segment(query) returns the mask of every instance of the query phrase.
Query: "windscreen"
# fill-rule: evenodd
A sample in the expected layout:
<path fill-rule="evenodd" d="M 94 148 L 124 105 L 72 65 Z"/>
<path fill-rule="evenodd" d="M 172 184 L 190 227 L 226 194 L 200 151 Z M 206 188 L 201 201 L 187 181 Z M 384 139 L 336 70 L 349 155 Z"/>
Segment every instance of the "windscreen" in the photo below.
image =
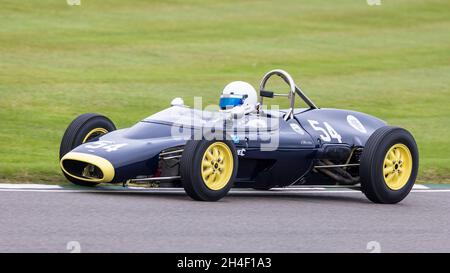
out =
<path fill-rule="evenodd" d="M 211 111 L 195 109 L 182 106 L 173 106 L 148 117 L 142 121 L 147 122 L 156 122 L 174 125 L 175 126 L 180 126 L 193 128 L 208 127 L 223 128 L 225 123 L 227 128 L 232 128 L 233 130 L 258 131 L 268 130 L 267 131 L 277 130 L 280 118 L 266 115 L 254 114 L 247 114 L 239 118 L 233 118 L 229 112 L 221 111 Z"/>

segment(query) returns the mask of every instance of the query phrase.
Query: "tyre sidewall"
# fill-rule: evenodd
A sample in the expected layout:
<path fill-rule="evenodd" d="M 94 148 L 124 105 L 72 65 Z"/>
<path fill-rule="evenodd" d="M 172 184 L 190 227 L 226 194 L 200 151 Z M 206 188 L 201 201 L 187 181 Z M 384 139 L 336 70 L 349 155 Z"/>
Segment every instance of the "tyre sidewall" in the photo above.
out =
<path fill-rule="evenodd" d="M 373 159 L 370 178 L 372 181 L 372 186 L 375 194 L 382 203 L 396 203 L 404 199 L 409 193 L 414 185 L 417 176 L 418 164 L 418 153 L 416 144 L 410 133 L 400 128 L 395 128 L 382 138 L 372 158 Z M 413 165 L 411 174 L 406 184 L 400 190 L 393 190 L 389 188 L 384 179 L 383 169 L 385 156 L 392 146 L 399 143 L 406 145 L 410 151 L 412 158 Z"/>
<path fill-rule="evenodd" d="M 78 146 L 82 145 L 84 139 L 87 135 L 91 131 L 96 128 L 101 128 L 105 129 L 109 132 L 115 131 L 116 129 L 115 125 L 111 120 L 104 116 L 92 114 L 86 114 L 80 116 L 76 119 L 68 126 L 61 142 L 60 149 L 60 159 L 66 154 Z M 79 122 L 86 116 L 89 118 L 80 125 L 79 126 Z M 91 141 L 96 139 L 92 139 Z"/>
<path fill-rule="evenodd" d="M 101 115 L 88 113 L 78 116 L 67 128 L 61 141 L 59 157 L 61 158 L 75 148 L 83 143 L 84 138 L 94 129 L 99 128 L 105 129 L 109 132 L 115 131 L 116 127 L 112 121 L 106 117 Z M 83 181 L 72 177 L 63 172 L 64 176 L 71 182 L 74 184 L 82 186 L 90 186 L 90 187 L 98 185 L 98 183 L 90 182 Z M 97 140 L 95 138 L 89 141 Z"/>
<path fill-rule="evenodd" d="M 200 200 L 211 201 L 215 201 L 220 199 L 226 195 L 229 191 L 233 185 L 234 180 L 236 176 L 238 164 L 238 159 L 236 149 L 234 145 L 231 141 L 221 141 L 213 140 L 209 141 L 205 140 L 197 141 L 196 140 L 197 144 L 190 169 L 190 178 L 192 185 L 192 189 L 199 198 Z M 201 166 L 204 155 L 209 146 L 216 142 L 221 142 L 226 144 L 230 149 L 232 153 L 233 159 L 233 169 L 232 174 L 229 181 L 226 186 L 219 190 L 213 190 L 207 187 L 207 186 L 203 180 L 201 173 Z"/>
<path fill-rule="evenodd" d="M 115 128 L 111 121 L 103 117 L 96 117 L 92 119 L 87 121 L 80 129 L 75 137 L 73 141 L 73 148 L 74 148 L 82 144 L 84 139 L 87 135 L 90 132 L 94 129 L 99 128 L 105 129 L 109 132 L 108 133 L 113 131 L 116 129 Z M 92 141 L 96 139 L 93 139 L 89 141 Z"/>

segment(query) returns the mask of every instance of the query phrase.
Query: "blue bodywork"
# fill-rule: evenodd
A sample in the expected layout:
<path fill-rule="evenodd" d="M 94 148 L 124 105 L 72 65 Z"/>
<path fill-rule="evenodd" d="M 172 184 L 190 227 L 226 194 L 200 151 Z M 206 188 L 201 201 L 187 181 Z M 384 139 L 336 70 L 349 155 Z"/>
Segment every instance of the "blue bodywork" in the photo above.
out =
<path fill-rule="evenodd" d="M 267 112 L 272 120 L 276 120 L 278 124 L 273 128 L 265 126 L 265 130 L 258 130 L 260 119 L 260 115 L 256 113 L 245 115 L 231 134 L 232 140 L 238 152 L 239 164 L 236 185 L 252 187 L 257 186 L 267 187 L 291 185 L 297 183 L 308 183 L 308 178 L 316 161 L 323 153 L 326 147 L 342 147 L 346 150 L 353 150 L 357 148 L 363 148 L 370 135 L 377 129 L 386 125 L 384 121 L 369 115 L 353 111 L 322 108 L 324 109 L 294 109 L 293 117 L 287 120 L 283 118 L 286 111 Z M 141 121 L 129 128 L 116 130 L 75 148 L 73 152 L 96 155 L 109 161 L 114 166 L 115 172 L 114 179 L 110 182 L 122 182 L 139 177 L 150 177 L 159 175 L 160 161 L 160 152 L 172 149 L 182 149 L 190 137 L 198 131 L 209 126 L 211 120 L 191 118 L 196 114 L 195 110 L 182 106 L 173 106 Z M 269 144 L 262 141 L 277 134 L 277 143 Z M 200 120 L 191 124 L 184 120 L 180 122 L 179 118 L 189 116 L 189 120 Z M 103 149 L 105 142 L 110 149 Z M 264 144 L 265 149 L 260 148 Z"/>

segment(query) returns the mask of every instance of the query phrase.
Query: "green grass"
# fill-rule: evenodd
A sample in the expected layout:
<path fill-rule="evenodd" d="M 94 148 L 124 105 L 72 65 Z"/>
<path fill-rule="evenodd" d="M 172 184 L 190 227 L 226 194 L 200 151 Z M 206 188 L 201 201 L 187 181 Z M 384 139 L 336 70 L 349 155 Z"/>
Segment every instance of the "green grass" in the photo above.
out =
<path fill-rule="evenodd" d="M 119 127 L 128 127 L 140 119 L 168 106 L 172 97 L 181 96 L 189 103 L 197 96 L 203 96 L 205 103 L 216 103 L 221 90 L 226 83 L 233 80 L 245 80 L 257 86 L 263 74 L 274 67 L 289 71 L 318 106 L 353 109 L 375 115 L 394 125 L 405 127 L 414 134 L 420 149 L 420 182 L 450 182 L 450 4 L 447 0 L 382 0 L 382 6 L 368 6 L 365 0 L 349 0 L 215 1 L 167 0 L 163 1 L 99 0 L 82 0 L 82 6 L 69 7 L 64 0 L 17 1 L 1 0 L 0 11 L 0 181 L 62 182 L 57 159 L 60 140 L 67 125 L 76 115 L 86 112 L 98 112 L 110 116 Z"/>

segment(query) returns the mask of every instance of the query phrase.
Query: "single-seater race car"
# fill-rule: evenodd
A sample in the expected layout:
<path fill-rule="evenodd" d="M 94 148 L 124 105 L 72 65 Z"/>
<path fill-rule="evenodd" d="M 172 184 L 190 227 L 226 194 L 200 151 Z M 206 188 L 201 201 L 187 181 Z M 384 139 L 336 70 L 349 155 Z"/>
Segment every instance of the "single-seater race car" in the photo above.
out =
<path fill-rule="evenodd" d="M 124 185 L 139 183 L 162 187 L 183 187 L 188 195 L 195 200 L 216 201 L 225 196 L 232 186 L 268 190 L 274 187 L 284 187 L 294 185 L 337 185 L 357 187 L 374 203 L 397 203 L 406 197 L 414 185 L 418 169 L 418 148 L 412 135 L 405 129 L 389 126 L 382 120 L 366 114 L 347 110 L 320 108 L 309 99 L 288 73 L 282 70 L 272 70 L 263 77 L 259 90 L 259 100 L 255 90 L 249 83 L 233 82 L 224 88 L 217 111 L 197 109 L 185 106 L 181 98 L 174 99 L 170 107 L 146 118 L 129 128 L 117 130 L 112 121 L 106 117 L 98 114 L 84 114 L 76 118 L 68 127 L 63 137 L 60 148 L 60 166 L 66 178 L 74 184 L 85 186 L 94 186 L 100 183 L 120 183 Z M 290 91 L 286 94 L 266 90 L 266 84 L 273 75 L 278 76 L 288 84 Z M 279 96 L 288 98 L 290 107 L 284 110 L 269 108 L 263 101 Z M 297 109 L 295 99 L 298 95 L 307 107 Z"/>

